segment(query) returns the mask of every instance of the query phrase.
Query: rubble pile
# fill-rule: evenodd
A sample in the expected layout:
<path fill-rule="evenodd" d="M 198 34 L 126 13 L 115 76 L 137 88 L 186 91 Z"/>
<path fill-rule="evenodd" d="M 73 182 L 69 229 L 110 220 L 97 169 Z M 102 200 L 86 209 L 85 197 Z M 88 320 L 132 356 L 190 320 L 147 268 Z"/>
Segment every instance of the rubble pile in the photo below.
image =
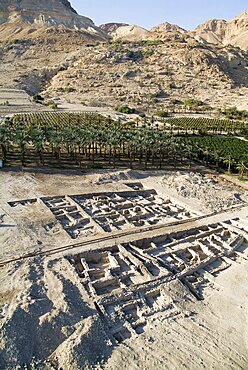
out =
<path fill-rule="evenodd" d="M 237 205 L 242 202 L 238 193 L 236 193 L 229 188 L 228 186 L 224 186 L 218 182 L 201 174 L 192 172 L 185 174 L 178 172 L 168 177 L 165 176 L 163 179 L 163 183 L 172 188 L 176 190 L 179 195 L 185 198 L 195 198 L 201 201 L 205 210 L 213 212 L 215 211 L 217 212 L 231 207 Z"/>

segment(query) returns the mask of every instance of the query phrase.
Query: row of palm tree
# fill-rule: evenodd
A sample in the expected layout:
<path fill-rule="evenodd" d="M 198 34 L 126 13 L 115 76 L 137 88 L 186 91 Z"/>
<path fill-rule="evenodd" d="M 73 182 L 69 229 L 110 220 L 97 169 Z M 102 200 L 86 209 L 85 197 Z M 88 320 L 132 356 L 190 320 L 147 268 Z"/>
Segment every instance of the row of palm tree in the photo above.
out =
<path fill-rule="evenodd" d="M 241 178 L 248 174 L 248 168 L 247 161 L 245 162 L 241 157 L 239 160 L 232 158 L 230 154 L 226 156 L 220 153 L 220 151 L 214 151 L 209 147 L 202 147 L 197 145 L 192 145 L 192 152 L 195 153 L 194 157 L 203 162 L 205 166 L 210 165 L 214 165 L 216 169 L 223 168 L 227 170 L 227 174 L 231 176 L 232 172 L 238 173 Z M 248 161 L 248 152 L 246 155 Z"/>
<path fill-rule="evenodd" d="M 59 126 L 48 123 L 41 125 L 37 121 L 27 125 L 25 121 L 20 120 L 16 121 L 6 120 L 0 126 L 0 143 L 3 159 L 8 162 L 8 158 L 11 153 L 15 154 L 24 166 L 31 152 L 36 154 L 41 165 L 49 164 L 50 158 L 54 158 L 59 164 L 65 157 L 81 167 L 83 162 L 91 161 L 93 165 L 100 160 L 114 167 L 121 161 L 133 169 L 134 162 L 142 168 L 146 168 L 150 165 L 162 168 L 164 164 L 176 164 L 186 159 L 189 165 L 197 159 L 207 164 L 215 162 L 217 167 L 225 167 L 230 173 L 233 168 L 237 170 L 243 175 L 246 171 L 246 163 L 238 162 L 229 155 L 222 157 L 216 152 L 212 151 L 207 145 L 198 147 L 192 140 L 172 134 L 158 126 L 125 124 L 108 119 L 101 120 L 97 117 L 91 116 L 89 120 L 74 126 Z"/>
<path fill-rule="evenodd" d="M 180 144 L 176 137 L 171 135 L 164 131 L 153 128 L 150 126 L 134 127 L 131 125 L 124 125 L 119 122 L 111 121 L 102 125 L 101 122 L 91 122 L 82 126 L 60 128 L 48 125 L 42 127 L 36 124 L 26 126 L 24 122 L 19 122 L 13 126 L 12 121 L 5 121 L 0 127 L 0 141 L 3 159 L 8 161 L 8 153 L 15 152 L 19 154 L 22 164 L 25 165 L 25 158 L 31 150 L 35 152 L 39 159 L 41 165 L 45 165 L 45 157 L 48 153 L 59 161 L 62 155 L 71 158 L 78 163 L 86 159 L 90 160 L 94 164 L 96 158 L 101 158 L 116 168 L 116 162 L 122 160 L 129 161 L 129 165 L 132 169 L 134 161 L 137 161 L 140 165 L 144 164 L 145 169 L 150 161 L 153 166 L 156 164 L 161 168 L 164 161 L 183 159 L 184 153 L 190 153 L 185 144 Z"/>

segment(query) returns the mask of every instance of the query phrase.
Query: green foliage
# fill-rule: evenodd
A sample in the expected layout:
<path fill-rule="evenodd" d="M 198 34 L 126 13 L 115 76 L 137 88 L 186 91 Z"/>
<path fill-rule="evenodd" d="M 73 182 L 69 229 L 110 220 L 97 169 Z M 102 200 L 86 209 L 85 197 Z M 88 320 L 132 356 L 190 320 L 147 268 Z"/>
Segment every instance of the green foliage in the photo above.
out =
<path fill-rule="evenodd" d="M 53 102 L 50 102 L 49 107 L 52 109 L 57 109 L 58 108 L 57 103 Z"/>
<path fill-rule="evenodd" d="M 196 133 L 200 134 L 205 133 L 212 133 L 219 134 L 223 133 L 244 135 L 248 135 L 248 123 L 239 121 L 235 121 L 224 119 L 199 118 L 187 117 L 180 117 L 178 118 L 170 118 L 163 121 L 167 124 L 168 129 L 175 130 L 188 133 Z"/>
<path fill-rule="evenodd" d="M 66 93 L 70 93 L 75 91 L 75 89 L 71 87 L 65 87 L 64 89 L 63 87 L 63 92 Z"/>
<path fill-rule="evenodd" d="M 242 162 L 245 167 L 248 167 L 248 142 L 240 140 L 241 139 L 230 137 L 224 137 L 202 136 L 196 137 L 190 136 L 192 137 L 181 137 L 182 142 L 186 143 L 191 145 L 194 151 L 201 157 L 207 156 L 209 162 L 217 163 L 225 169 L 231 160 L 232 168 L 238 168 L 242 166 Z"/>
<path fill-rule="evenodd" d="M 156 46 L 164 44 L 164 41 L 159 39 L 157 40 L 143 40 L 141 41 L 141 45 L 154 46 Z"/>
<path fill-rule="evenodd" d="M 15 45 L 19 43 L 21 41 L 18 39 L 15 39 L 11 40 L 9 44 L 11 45 Z"/>
<path fill-rule="evenodd" d="M 169 116 L 167 115 L 169 115 L 167 111 L 160 110 L 162 111 L 158 111 L 156 114 L 157 116 L 161 118 L 165 118 Z"/>
<path fill-rule="evenodd" d="M 197 159 L 205 163 L 210 163 L 229 171 L 234 170 L 242 177 L 248 172 L 248 142 L 226 135 L 196 135 L 171 132 L 172 125 L 167 124 L 172 120 L 163 120 L 164 124 L 152 126 L 152 123 L 146 124 L 145 119 L 142 126 L 133 121 L 125 123 L 115 121 L 108 117 L 90 113 L 42 112 L 34 114 L 20 114 L 0 125 L 0 145 L 3 157 L 8 159 L 8 151 L 12 148 L 20 159 L 23 165 L 25 164 L 25 157 L 30 155 L 29 162 L 33 155 L 39 156 L 42 165 L 47 157 L 52 158 L 51 165 L 60 164 L 61 154 L 65 160 L 64 164 L 76 163 L 82 167 L 82 161 L 88 160 L 92 162 L 88 167 L 97 168 L 103 165 L 104 160 L 115 167 L 117 159 L 126 166 L 126 161 L 130 161 L 130 168 L 135 163 L 147 168 L 148 163 L 161 169 L 163 162 L 167 165 L 175 165 L 185 160 L 190 162 Z M 204 128 L 201 128 L 202 134 L 204 134 Z M 14 157 L 12 152 L 10 158 Z"/>
<path fill-rule="evenodd" d="M 204 104 L 201 100 L 193 99 L 188 99 L 184 101 L 184 106 L 190 108 L 196 108 L 204 105 Z"/>
<path fill-rule="evenodd" d="M 232 108 L 228 108 L 220 112 L 226 117 L 226 118 L 236 120 L 248 120 L 248 111 L 244 110 L 239 110 L 235 107 L 230 107 Z"/>
<path fill-rule="evenodd" d="M 142 51 L 142 55 L 145 57 L 149 57 L 153 55 L 155 52 L 153 49 L 147 49 Z"/>
<path fill-rule="evenodd" d="M 61 72 L 67 70 L 67 67 L 63 65 L 58 68 L 58 72 Z"/>
<path fill-rule="evenodd" d="M 135 109 L 133 108 L 128 107 L 130 106 L 125 105 L 123 106 L 117 106 L 115 109 L 117 112 L 127 114 L 133 114 L 135 113 Z"/>
<path fill-rule="evenodd" d="M 44 101 L 44 99 L 41 95 L 37 94 L 33 96 L 33 101 L 37 103 L 42 103 L 40 102 Z"/>
<path fill-rule="evenodd" d="M 126 123 L 126 127 L 135 127 L 136 126 L 136 122 L 134 121 L 129 121 Z"/>
<path fill-rule="evenodd" d="M 46 106 L 50 107 L 52 109 L 57 109 L 58 105 L 57 107 L 57 103 L 52 100 L 50 100 L 46 102 Z"/>

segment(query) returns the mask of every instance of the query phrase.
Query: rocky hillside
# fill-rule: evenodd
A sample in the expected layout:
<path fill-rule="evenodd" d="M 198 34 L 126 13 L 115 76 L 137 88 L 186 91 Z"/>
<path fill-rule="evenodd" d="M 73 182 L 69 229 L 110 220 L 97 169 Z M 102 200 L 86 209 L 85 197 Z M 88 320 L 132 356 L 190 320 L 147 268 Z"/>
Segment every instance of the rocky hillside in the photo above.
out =
<path fill-rule="evenodd" d="M 108 23 L 99 26 L 107 35 L 111 37 L 112 40 L 134 41 L 149 40 L 157 40 L 155 39 L 165 40 L 174 38 L 174 40 L 178 39 L 184 39 L 185 37 L 188 39 L 193 37 L 187 31 L 176 25 L 166 22 L 154 27 L 150 31 L 144 28 L 136 25 L 132 25 L 121 23 Z"/>
<path fill-rule="evenodd" d="M 78 15 L 76 11 L 71 6 L 70 2 L 66 0 L 41 0 L 37 1 L 27 0 L 1 0 L 0 5 L 0 38 L 5 39 L 14 35 L 17 37 L 25 37 L 45 27 L 52 27 L 63 26 L 67 28 L 86 32 L 90 35 L 97 36 L 102 39 L 106 39 L 106 35 L 97 27 L 91 19 Z"/>
<path fill-rule="evenodd" d="M 195 39 L 186 37 L 182 35 L 180 39 L 175 38 L 173 31 L 162 41 L 160 37 L 156 40 L 105 42 L 98 42 L 90 41 L 83 33 L 67 29 L 49 28 L 37 37 L 29 39 L 2 43 L 0 57 L 0 88 L 16 88 L 23 89 L 31 94 L 41 92 L 49 99 L 59 99 L 64 101 L 92 106 L 112 106 L 128 104 L 141 110 L 158 109 L 166 109 L 189 98 L 201 99 L 208 105 L 218 107 L 225 105 L 247 109 L 248 79 L 247 67 L 248 63 L 248 53 L 237 48 L 198 43 Z"/>
<path fill-rule="evenodd" d="M 214 23 L 208 26 L 219 39 L 211 45 L 195 34 L 191 34 L 177 26 L 165 23 L 149 31 L 141 27 L 122 24 L 111 24 L 103 25 L 99 28 L 88 18 L 79 16 L 71 7 L 69 1 L 59 0 L 40 0 L 35 6 L 32 0 L 1 0 L 0 51 L 0 88 L 15 88 L 24 90 L 30 94 L 42 93 L 46 98 L 93 106 L 112 106 L 128 104 L 141 110 L 168 109 L 172 106 L 179 105 L 186 99 L 191 98 L 203 100 L 206 106 L 222 107 L 226 105 L 247 109 L 248 79 L 248 53 L 237 48 L 221 45 L 224 35 L 234 39 L 234 26 L 231 33 L 226 31 L 228 22 Z M 236 41 L 239 37 L 238 32 L 247 13 L 242 17 L 236 18 Z M 198 37 L 200 42 L 193 38 Z"/>
<path fill-rule="evenodd" d="M 176 25 L 166 22 L 154 27 L 150 31 L 144 28 L 136 25 L 131 25 L 123 23 L 111 23 L 103 24 L 99 26 L 104 32 L 114 40 L 133 41 L 147 40 L 151 40 L 162 39 L 160 40 L 172 39 L 173 36 L 174 39 L 182 39 L 182 35 L 184 37 L 191 38 L 192 36 L 187 31 Z"/>
<path fill-rule="evenodd" d="M 150 31 L 138 26 L 134 26 L 118 23 L 112 23 L 101 26 L 102 30 L 114 39 L 134 41 L 149 39 L 159 39 L 166 40 L 173 36 L 175 40 L 181 41 L 193 38 L 202 43 L 209 43 L 223 45 L 231 45 L 248 51 L 248 10 L 239 16 L 229 21 L 213 19 L 208 21 L 201 25 L 200 25 L 192 32 L 187 31 L 177 25 L 165 22 L 152 28 Z"/>
<path fill-rule="evenodd" d="M 205 41 L 216 44 L 232 45 L 248 50 L 248 10 L 247 10 L 239 16 L 229 21 L 221 20 L 210 20 L 199 26 L 196 29 L 192 34 L 194 37 L 200 41 Z"/>
<path fill-rule="evenodd" d="M 207 106 L 223 107 L 225 105 L 234 105 L 247 110 L 248 77 L 247 70 L 248 54 L 237 49 L 212 46 L 204 46 L 196 41 L 186 42 L 169 41 L 159 42 L 141 42 L 107 43 L 81 50 L 78 54 L 75 62 L 70 64 L 66 70 L 58 73 L 50 81 L 45 92 L 45 96 L 52 97 L 58 96 L 71 102 L 92 106 L 112 106 L 128 104 L 141 110 L 158 109 L 166 109 L 189 98 L 195 98 L 203 100 Z"/>

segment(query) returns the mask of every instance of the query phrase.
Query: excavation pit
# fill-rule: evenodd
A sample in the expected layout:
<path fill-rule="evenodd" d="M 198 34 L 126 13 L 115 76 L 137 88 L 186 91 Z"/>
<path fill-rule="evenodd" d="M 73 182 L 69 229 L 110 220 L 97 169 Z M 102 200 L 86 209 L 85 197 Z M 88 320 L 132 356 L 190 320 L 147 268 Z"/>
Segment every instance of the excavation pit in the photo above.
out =
<path fill-rule="evenodd" d="M 197 230 L 192 229 L 182 232 L 157 236 L 150 239 L 141 239 L 131 242 L 90 252 L 83 252 L 69 259 L 80 277 L 84 272 L 84 284 L 86 280 L 93 296 L 108 322 L 109 328 L 113 328 L 117 323 L 124 324 L 131 335 L 140 334 L 145 330 L 146 320 L 157 313 L 166 311 L 168 316 L 174 315 L 177 311 L 172 299 L 163 292 L 174 280 L 180 282 L 195 299 L 200 300 L 204 299 L 204 290 L 212 284 L 212 280 L 222 271 L 231 266 L 234 256 L 240 256 L 248 247 L 248 234 L 236 226 L 224 222 L 222 223 L 205 225 Z M 115 336 L 118 340 L 123 340 L 122 331 L 118 331 Z"/>

